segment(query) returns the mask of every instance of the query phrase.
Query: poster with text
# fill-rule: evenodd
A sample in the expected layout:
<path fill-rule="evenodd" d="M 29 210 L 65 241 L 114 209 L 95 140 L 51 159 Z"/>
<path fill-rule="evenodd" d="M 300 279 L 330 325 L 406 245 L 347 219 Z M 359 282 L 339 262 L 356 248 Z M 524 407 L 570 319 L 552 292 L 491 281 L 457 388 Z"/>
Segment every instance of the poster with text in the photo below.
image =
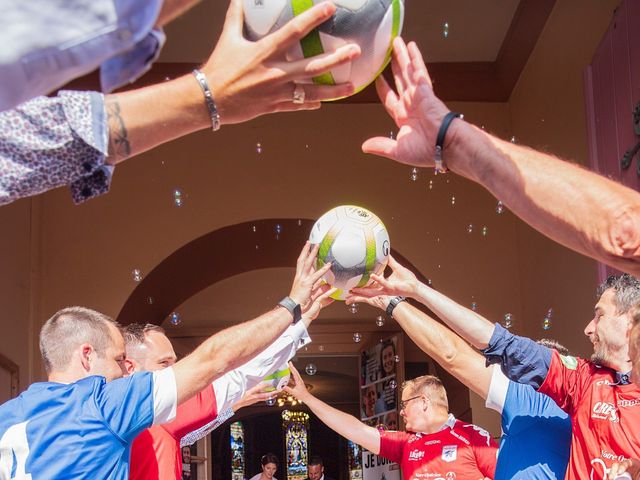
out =
<path fill-rule="evenodd" d="M 404 378 L 402 366 L 401 335 L 397 334 L 391 337 L 382 339 L 376 344 L 363 348 L 360 353 L 360 417 L 363 422 L 380 430 L 399 430 L 398 403 L 399 389 Z M 401 480 L 401 474 L 399 465 L 363 449 L 362 454 L 362 464 L 363 480 Z"/>

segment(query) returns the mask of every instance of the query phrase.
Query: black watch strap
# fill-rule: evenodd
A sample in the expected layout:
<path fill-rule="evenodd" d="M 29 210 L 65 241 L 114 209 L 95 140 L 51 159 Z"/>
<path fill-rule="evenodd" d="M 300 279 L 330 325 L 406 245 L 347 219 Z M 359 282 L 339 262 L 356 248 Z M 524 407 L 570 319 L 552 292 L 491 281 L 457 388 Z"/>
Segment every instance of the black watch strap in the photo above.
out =
<path fill-rule="evenodd" d="M 389 317 L 393 317 L 393 312 L 396 306 L 400 303 L 404 301 L 406 301 L 406 297 L 402 296 L 396 296 L 391 299 L 386 309 L 386 313 Z"/>
<path fill-rule="evenodd" d="M 287 296 L 280 301 L 278 305 L 283 307 L 289 311 L 293 317 L 293 324 L 295 324 L 302 318 L 301 308 L 300 304 L 296 303 L 293 299 Z"/>

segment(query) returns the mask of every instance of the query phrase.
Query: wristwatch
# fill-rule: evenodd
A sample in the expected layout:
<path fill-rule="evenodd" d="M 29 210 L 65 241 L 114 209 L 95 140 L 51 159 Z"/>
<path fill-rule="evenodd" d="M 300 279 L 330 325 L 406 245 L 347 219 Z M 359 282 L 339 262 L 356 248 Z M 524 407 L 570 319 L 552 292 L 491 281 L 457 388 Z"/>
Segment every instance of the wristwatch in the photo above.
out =
<path fill-rule="evenodd" d="M 402 296 L 396 296 L 391 299 L 386 309 L 386 313 L 389 317 L 393 317 L 392 313 L 396 306 L 400 303 L 404 301 L 406 301 L 406 297 Z"/>
<path fill-rule="evenodd" d="M 278 305 L 286 309 L 290 312 L 293 317 L 293 324 L 295 324 L 301 319 L 302 315 L 301 310 L 301 306 L 296 301 L 291 298 L 287 296 L 280 301 Z"/>

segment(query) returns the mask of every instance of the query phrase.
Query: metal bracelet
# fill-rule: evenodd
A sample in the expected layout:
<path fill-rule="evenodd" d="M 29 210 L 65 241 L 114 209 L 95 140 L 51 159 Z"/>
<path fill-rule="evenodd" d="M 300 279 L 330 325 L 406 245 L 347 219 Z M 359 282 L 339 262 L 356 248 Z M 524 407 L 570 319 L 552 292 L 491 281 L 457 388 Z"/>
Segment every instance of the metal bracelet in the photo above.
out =
<path fill-rule="evenodd" d="M 200 86 L 203 92 L 205 99 L 205 103 L 208 109 L 211 119 L 212 125 L 212 129 L 214 132 L 220 129 L 220 116 L 217 109 L 213 96 L 210 89 L 205 75 L 198 69 L 194 69 L 192 73 Z"/>

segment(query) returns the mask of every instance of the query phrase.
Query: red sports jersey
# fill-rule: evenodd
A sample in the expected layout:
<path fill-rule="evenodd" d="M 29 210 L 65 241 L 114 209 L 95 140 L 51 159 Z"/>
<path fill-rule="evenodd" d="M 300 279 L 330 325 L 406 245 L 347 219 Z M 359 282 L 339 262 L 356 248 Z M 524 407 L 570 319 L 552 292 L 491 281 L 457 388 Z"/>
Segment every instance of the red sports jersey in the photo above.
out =
<path fill-rule="evenodd" d="M 181 480 L 182 466 L 180 440 L 184 435 L 203 426 L 215 419 L 218 415 L 217 406 L 213 384 L 197 395 L 177 407 L 176 417 L 172 422 L 161 425 L 155 425 L 141 433 L 135 440 L 132 447 L 130 461 L 130 480 Z"/>
<path fill-rule="evenodd" d="M 609 368 L 600 367 L 589 361 L 572 357 L 560 356 L 557 351 L 553 351 L 551 363 L 547 376 L 539 391 L 548 395 L 555 400 L 558 405 L 570 415 L 573 429 L 571 453 L 566 479 L 584 480 L 588 479 L 599 480 L 604 479 L 612 463 L 631 457 L 640 459 L 640 389 L 632 384 L 621 385 L 616 383 L 616 373 Z"/>
<path fill-rule="evenodd" d="M 387 431 L 381 432 L 380 455 L 401 465 L 404 480 L 477 480 L 486 477 L 493 478 L 496 464 L 497 446 L 488 432 L 476 426 L 458 421 L 451 414 L 443 430 L 431 434 Z"/>

